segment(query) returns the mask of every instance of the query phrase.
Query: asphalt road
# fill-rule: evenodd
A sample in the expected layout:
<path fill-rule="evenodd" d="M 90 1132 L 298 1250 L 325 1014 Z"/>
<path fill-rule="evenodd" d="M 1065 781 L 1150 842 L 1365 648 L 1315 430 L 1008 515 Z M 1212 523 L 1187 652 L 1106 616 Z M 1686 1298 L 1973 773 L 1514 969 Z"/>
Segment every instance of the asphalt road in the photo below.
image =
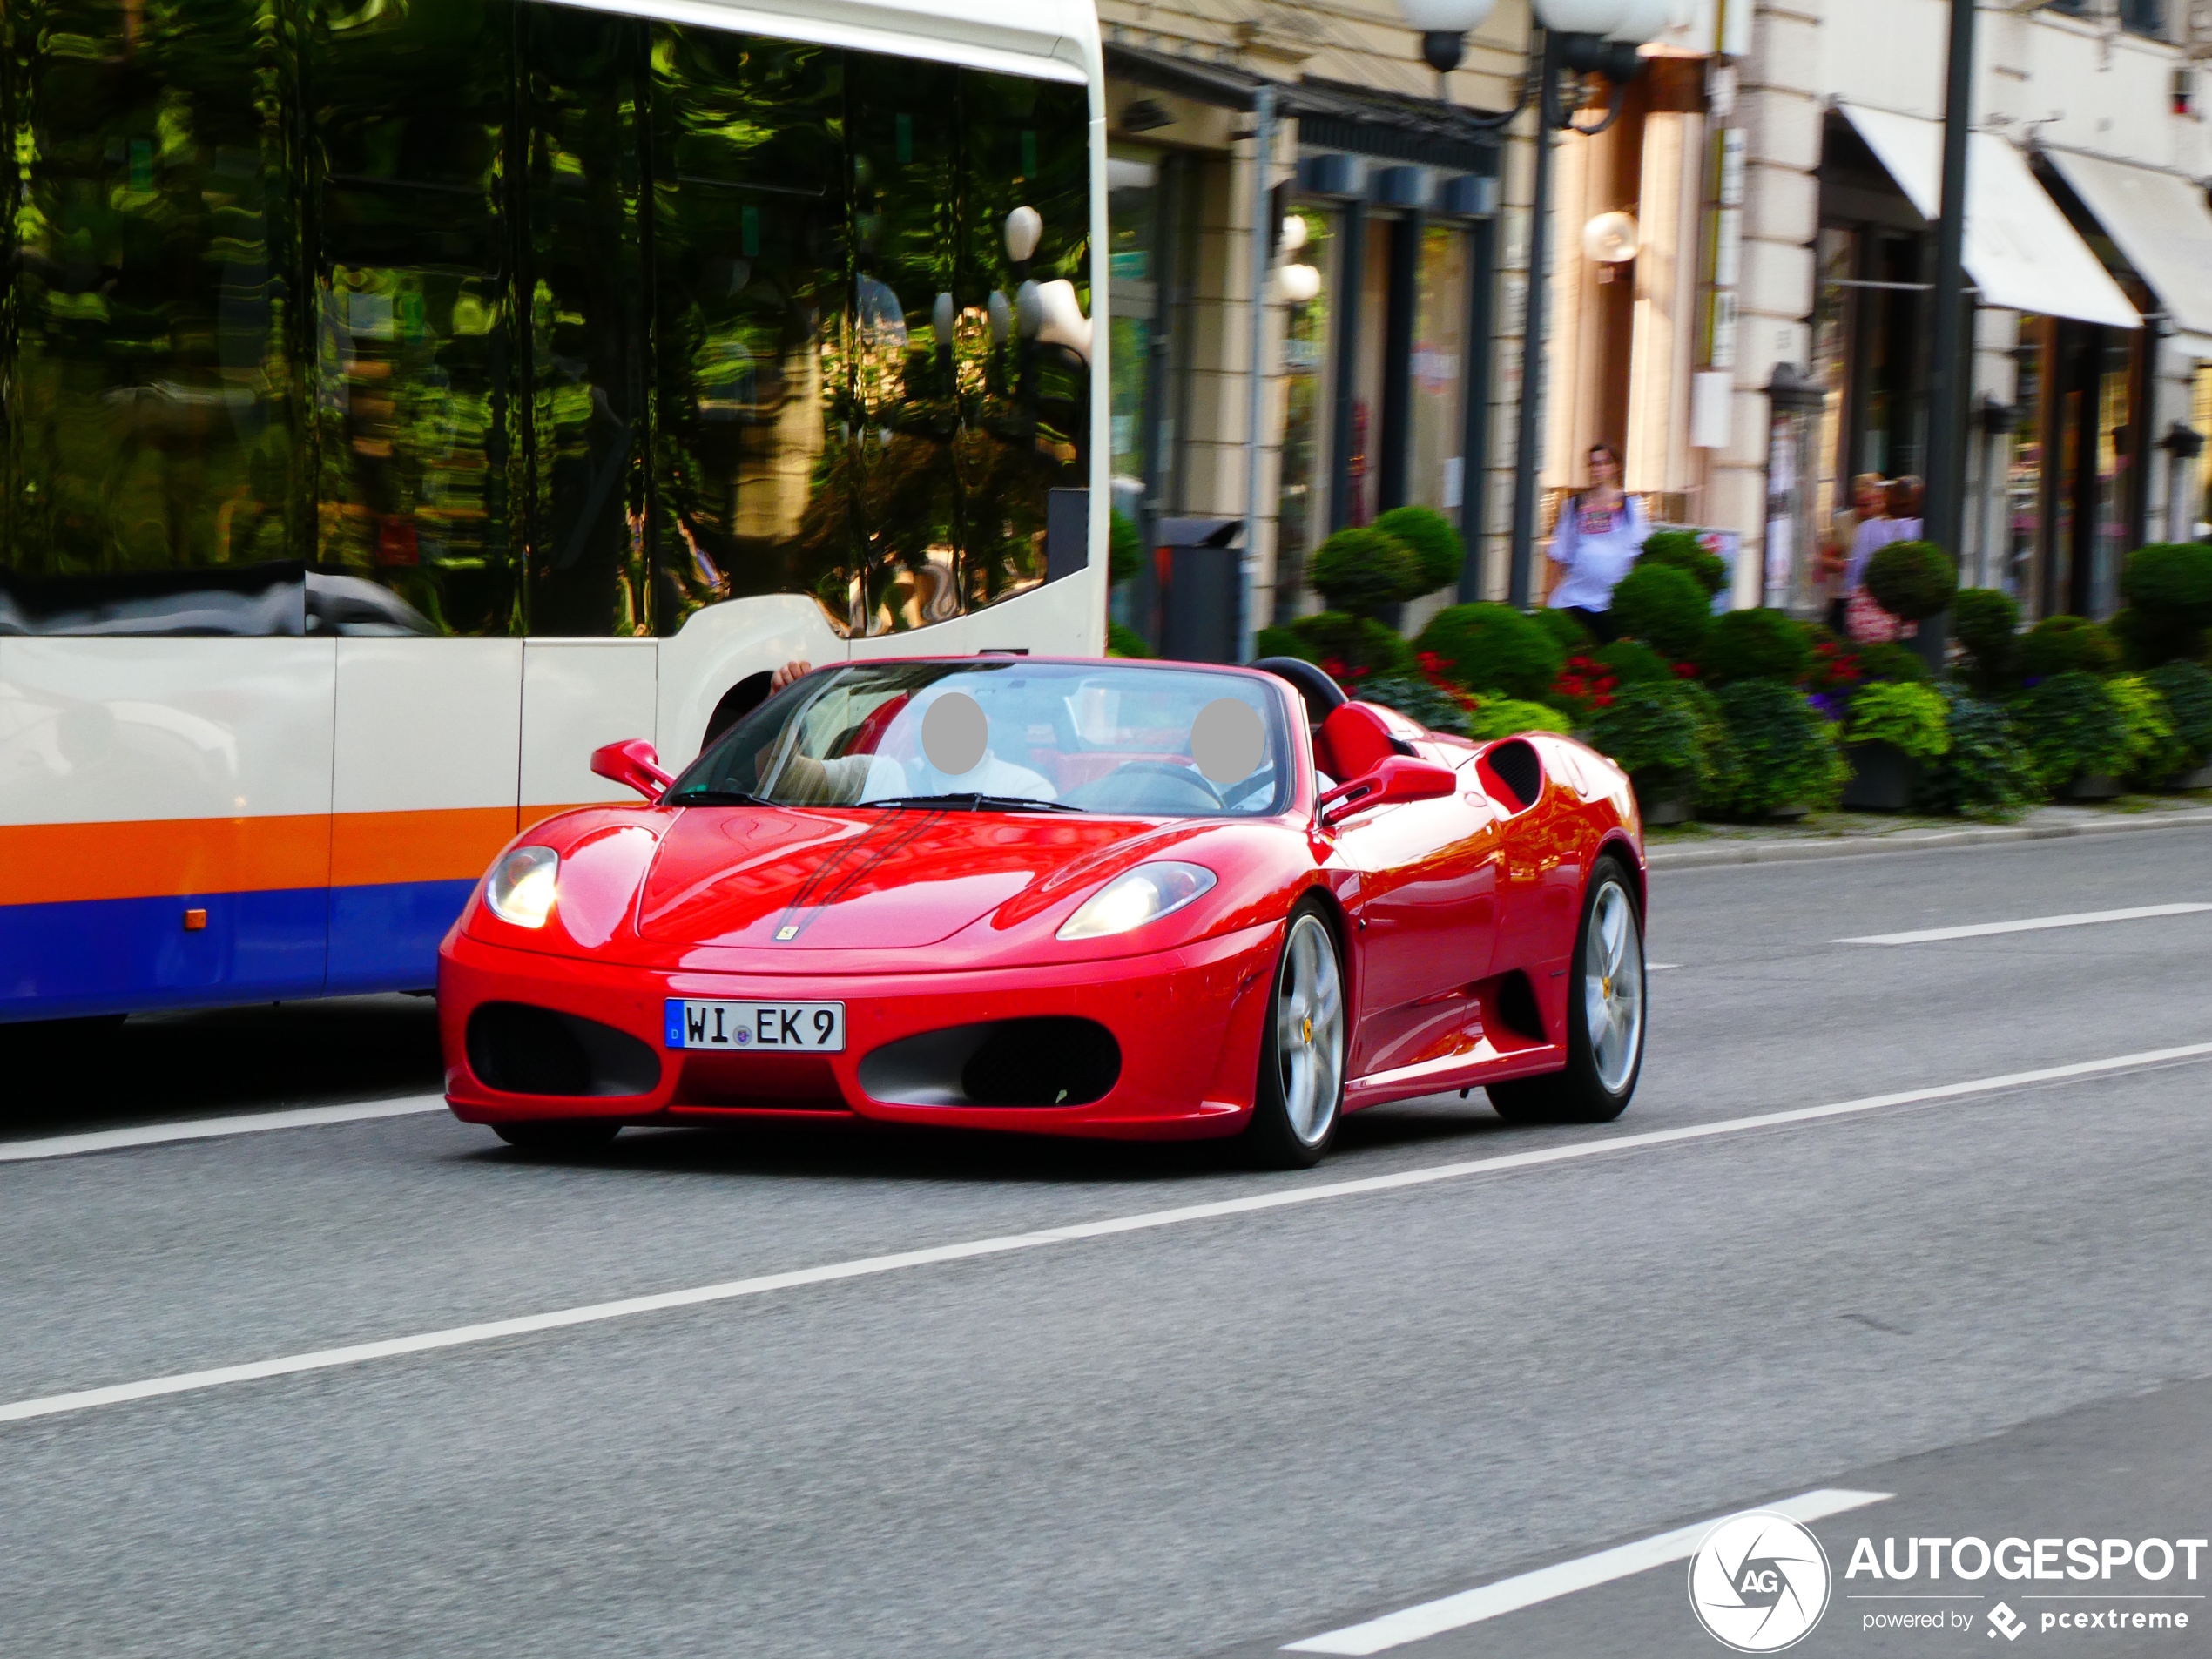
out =
<path fill-rule="evenodd" d="M 0 1654 L 1244 1656 L 1817 1487 L 1890 1494 L 1814 1526 L 1835 1564 L 1835 1602 L 1803 1652 L 1991 1652 L 1992 1633 L 1872 1635 L 1843 1564 L 1861 1533 L 2204 1536 L 2212 1522 L 2212 1275 L 2206 1271 L 2212 1057 L 2191 1056 L 1764 1127 L 1737 1119 L 2212 1043 L 2212 912 L 1887 948 L 1831 943 L 1847 936 L 2212 900 L 2211 837 L 2186 831 L 1656 876 L 1651 1057 L 1630 1114 L 1601 1130 L 1521 1130 L 1454 1096 L 1352 1119 L 1338 1157 L 1311 1175 L 1252 1175 L 1214 1151 L 804 1130 L 631 1134 L 589 1164 L 534 1163 L 435 1112 L 0 1164 L 0 1417 L 11 1402 L 711 1285 L 719 1298 L 0 1424 Z M 426 1006 L 377 1001 L 131 1024 L 42 1052 L 0 1041 L 2 1137 L 427 1093 L 437 1079 Z M 1711 1655 L 1674 1564 L 1392 1649 L 1420 1655 Z M 939 1255 L 775 1288 L 732 1282 L 932 1249 Z M 2212 1652 L 2212 1637 L 2082 1636 L 2102 1652 Z M 1154 1224 L 1037 1242 L 1035 1231 L 1142 1215 Z M 1183 1207 L 1281 1195 L 1302 1203 L 1157 1219 Z M 1448 1178 L 1356 1184 L 1497 1158 Z"/>

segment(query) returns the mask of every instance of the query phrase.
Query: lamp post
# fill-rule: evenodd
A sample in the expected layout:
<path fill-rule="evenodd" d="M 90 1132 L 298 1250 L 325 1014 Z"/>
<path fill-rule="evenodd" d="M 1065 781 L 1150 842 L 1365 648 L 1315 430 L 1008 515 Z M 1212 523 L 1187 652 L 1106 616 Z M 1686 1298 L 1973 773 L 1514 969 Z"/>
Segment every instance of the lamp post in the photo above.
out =
<path fill-rule="evenodd" d="M 1532 44 L 1530 67 L 1538 115 L 1513 509 L 1509 599 L 1525 608 L 1532 597 L 1536 511 L 1536 476 L 1545 373 L 1544 339 L 1549 268 L 1548 216 L 1551 206 L 1551 134 L 1555 131 L 1601 133 L 1619 116 L 1622 90 L 1644 66 L 1638 47 L 1685 19 L 1683 0 L 1530 0 L 1534 21 L 1541 31 L 1541 44 Z M 1422 57 L 1442 78 L 1461 61 L 1465 34 L 1488 17 L 1494 0 L 1398 0 L 1406 22 L 1422 35 Z M 1579 101 L 1570 102 L 1561 83 L 1566 76 L 1602 75 L 1611 87 L 1608 112 L 1595 127 L 1578 125 Z M 1484 124 L 1503 125 L 1518 115 L 1531 96 L 1526 84 L 1521 103 Z M 1486 457 L 1467 456 L 1465 465 L 1480 469 Z"/>

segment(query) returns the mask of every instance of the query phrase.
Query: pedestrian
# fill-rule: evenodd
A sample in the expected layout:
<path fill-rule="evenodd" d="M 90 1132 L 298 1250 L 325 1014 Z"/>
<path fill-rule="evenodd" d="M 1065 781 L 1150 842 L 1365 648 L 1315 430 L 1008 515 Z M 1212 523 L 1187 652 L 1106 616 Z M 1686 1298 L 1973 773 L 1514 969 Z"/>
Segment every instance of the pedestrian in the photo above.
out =
<path fill-rule="evenodd" d="M 1651 531 L 1643 504 L 1621 489 L 1622 470 L 1619 453 L 1610 442 L 1595 444 L 1588 455 L 1592 486 L 1563 506 L 1548 555 L 1554 582 L 1547 604 L 1575 617 L 1602 643 L 1610 643 L 1618 634 L 1609 615 L 1614 590 L 1635 561 Z"/>
<path fill-rule="evenodd" d="M 1919 538 L 1923 532 L 1922 509 L 1924 485 L 1919 478 L 1909 475 L 1892 481 L 1886 490 L 1884 516 L 1859 523 L 1844 571 L 1846 625 L 1851 639 L 1862 644 L 1892 642 L 1907 633 L 1906 626 L 1880 606 L 1865 589 L 1865 570 L 1875 552 L 1893 543 Z"/>
<path fill-rule="evenodd" d="M 1844 615 L 1848 588 L 1844 577 L 1860 525 L 1885 516 L 1887 483 L 1878 473 L 1860 473 L 1851 482 L 1851 506 L 1834 514 L 1820 566 L 1824 618 L 1831 631 L 1840 636 L 1845 632 Z"/>

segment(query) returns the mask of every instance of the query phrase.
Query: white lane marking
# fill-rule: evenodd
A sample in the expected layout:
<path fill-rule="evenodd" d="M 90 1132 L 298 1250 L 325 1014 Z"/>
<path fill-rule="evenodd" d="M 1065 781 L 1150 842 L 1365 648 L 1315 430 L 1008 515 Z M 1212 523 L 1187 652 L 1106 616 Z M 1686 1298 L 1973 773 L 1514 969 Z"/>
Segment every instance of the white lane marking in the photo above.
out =
<path fill-rule="evenodd" d="M 1280 1651 L 1367 1656 L 1690 1557 L 1713 1527 L 1728 1517 L 1716 1518 L 1436 1600 L 1288 1645 Z M 1836 1489 L 1820 1489 L 1757 1508 L 1807 1523 L 1888 1500 L 1895 1494 Z"/>
<path fill-rule="evenodd" d="M 180 1373 L 0 1405 L 0 1423 L 25 1420 L 248 1381 L 316 1371 L 983 1257 L 1362 1196 L 1413 1189 L 1475 1176 L 1564 1163 L 1627 1150 L 1655 1148 L 2161 1064 L 2212 1057 L 2210 1042 L 1811 1107 L 1588 1141 L 1510 1154 L 858 1259 L 185 1373 Z"/>
<path fill-rule="evenodd" d="M 2212 903 L 2177 903 L 1922 930 L 1840 939 L 1831 943 L 1871 946 L 1907 945 L 2211 912 Z"/>
<path fill-rule="evenodd" d="M 432 1096 L 340 1106 L 300 1109 L 202 1119 L 0 1143 L 0 1163 L 71 1157 L 82 1154 L 271 1130 L 320 1126 L 446 1110 L 443 1097 Z"/>
<path fill-rule="evenodd" d="M 1646 962 L 1646 972 L 1652 973 L 1676 970 L 1682 965 L 1664 962 Z"/>

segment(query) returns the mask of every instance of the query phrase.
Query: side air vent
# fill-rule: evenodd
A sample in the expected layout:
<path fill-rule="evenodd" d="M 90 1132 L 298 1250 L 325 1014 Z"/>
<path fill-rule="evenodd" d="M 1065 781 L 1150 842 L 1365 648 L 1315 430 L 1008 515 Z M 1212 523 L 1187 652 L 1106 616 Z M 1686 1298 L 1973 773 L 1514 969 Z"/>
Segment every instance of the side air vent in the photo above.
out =
<path fill-rule="evenodd" d="M 956 1027 L 900 1040 L 872 1052 L 859 1063 L 859 1082 L 870 1096 L 894 1104 L 1039 1108 L 1086 1105 L 1103 1097 L 1118 1080 L 1123 1058 L 1112 1033 L 1095 1022 L 1073 1016 L 1040 1016 Z"/>
<path fill-rule="evenodd" d="M 1506 802 L 1516 813 L 1534 805 L 1542 793 L 1543 765 L 1534 748 L 1523 739 L 1514 738 L 1492 745 L 1484 754 L 1481 764 L 1491 782 L 1502 786 Z"/>
<path fill-rule="evenodd" d="M 659 1056 L 650 1045 L 623 1031 L 580 1016 L 525 1004 L 492 1001 L 472 1012 L 465 1031 L 465 1049 L 469 1067 L 487 1087 L 502 1092 L 554 1096 L 622 1097 L 650 1094 L 662 1079 Z"/>

